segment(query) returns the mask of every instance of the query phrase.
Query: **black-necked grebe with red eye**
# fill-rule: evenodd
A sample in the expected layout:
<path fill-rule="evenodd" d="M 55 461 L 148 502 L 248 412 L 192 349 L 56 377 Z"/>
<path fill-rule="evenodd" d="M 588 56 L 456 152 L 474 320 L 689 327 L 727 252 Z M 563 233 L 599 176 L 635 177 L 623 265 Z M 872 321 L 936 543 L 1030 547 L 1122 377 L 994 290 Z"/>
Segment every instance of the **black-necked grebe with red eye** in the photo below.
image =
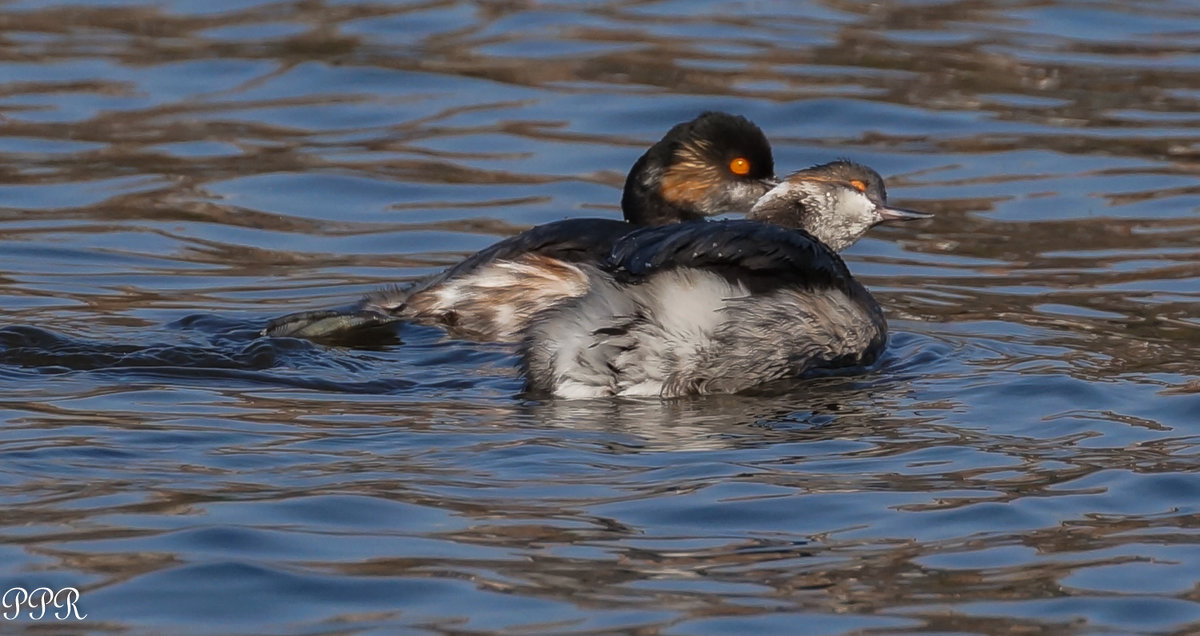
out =
<path fill-rule="evenodd" d="M 326 338 L 368 327 L 376 327 L 399 321 L 445 327 L 453 336 L 490 341 L 512 341 L 533 315 L 565 299 L 587 292 L 588 277 L 577 265 L 602 261 L 616 240 L 639 226 L 653 226 L 699 219 L 718 213 L 746 213 L 776 183 L 770 145 L 761 130 L 744 117 L 709 111 L 692 120 L 675 126 L 635 162 L 627 177 L 621 202 L 624 219 L 570 219 L 541 225 L 493 245 L 445 271 L 407 286 L 374 293 L 347 308 L 302 312 L 275 319 L 262 331 L 263 335 Z"/>
<path fill-rule="evenodd" d="M 522 366 L 529 391 L 565 397 L 658 396 L 738 392 L 770 381 L 799 376 L 813 369 L 871 364 L 886 342 L 887 325 L 880 307 L 868 291 L 854 279 L 836 252 L 853 244 L 871 227 L 884 221 L 924 218 L 926 214 L 888 207 L 882 178 L 872 169 L 842 160 L 798 172 L 762 197 L 745 220 L 705 223 L 684 223 L 634 231 L 617 241 L 608 259 L 598 267 L 588 267 L 587 294 L 566 300 L 534 317 L 522 344 Z"/>

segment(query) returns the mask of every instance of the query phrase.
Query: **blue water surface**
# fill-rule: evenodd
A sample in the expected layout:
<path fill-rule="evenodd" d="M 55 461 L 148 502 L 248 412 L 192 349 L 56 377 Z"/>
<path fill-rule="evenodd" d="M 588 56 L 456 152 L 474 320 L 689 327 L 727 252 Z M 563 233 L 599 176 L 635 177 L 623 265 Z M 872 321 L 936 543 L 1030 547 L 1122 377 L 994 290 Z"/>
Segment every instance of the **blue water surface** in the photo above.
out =
<path fill-rule="evenodd" d="M 0 589 L 77 588 L 82 622 L 0 607 L 2 633 L 443 634 L 1188 634 L 1200 631 L 1200 478 L 1200 189 L 1195 185 L 1200 157 L 1200 12 L 1184 1 L 994 4 L 963 2 L 485 2 L 17 0 L 1 6 L 0 90 Z M 886 175 L 892 201 L 937 213 L 926 223 L 877 230 L 845 254 L 850 267 L 887 309 L 892 335 L 884 360 L 867 371 L 811 379 L 761 394 L 674 400 L 541 401 L 524 397 L 510 346 L 452 341 L 435 329 L 407 325 L 370 346 L 341 346 L 257 335 L 269 317 L 350 302 L 366 292 L 429 274 L 528 226 L 568 217 L 616 217 L 625 171 L 668 127 L 711 108 L 744 114 L 771 138 L 780 174 L 842 156 L 865 162 Z"/>

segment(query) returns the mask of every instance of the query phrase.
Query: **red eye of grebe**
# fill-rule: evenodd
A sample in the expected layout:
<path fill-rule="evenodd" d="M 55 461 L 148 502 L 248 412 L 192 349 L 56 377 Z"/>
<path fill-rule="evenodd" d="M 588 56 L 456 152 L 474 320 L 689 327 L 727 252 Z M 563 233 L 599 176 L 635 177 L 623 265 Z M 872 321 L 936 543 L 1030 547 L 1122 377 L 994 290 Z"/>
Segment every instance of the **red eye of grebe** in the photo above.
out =
<path fill-rule="evenodd" d="M 749 173 L 751 169 L 750 161 L 742 157 L 739 157 L 732 160 L 729 165 L 729 169 L 736 175 L 743 176 Z"/>

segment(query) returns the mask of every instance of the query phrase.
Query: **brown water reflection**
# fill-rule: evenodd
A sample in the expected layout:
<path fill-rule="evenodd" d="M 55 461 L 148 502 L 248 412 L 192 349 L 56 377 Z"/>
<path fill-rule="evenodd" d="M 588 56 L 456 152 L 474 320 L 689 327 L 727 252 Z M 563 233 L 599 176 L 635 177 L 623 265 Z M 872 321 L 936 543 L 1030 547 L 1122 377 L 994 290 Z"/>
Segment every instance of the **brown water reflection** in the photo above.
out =
<path fill-rule="evenodd" d="M 0 4 L 0 587 L 78 586 L 91 631 L 267 633 L 873 633 L 1188 634 L 1197 631 L 1197 394 L 1200 82 L 1200 11 L 1187 2 L 918 2 L 432 2 L 282 1 L 107 3 L 66 0 Z M 524 227 L 567 216 L 614 215 L 624 172 L 649 141 L 705 108 L 738 111 L 757 121 L 773 141 L 781 172 L 846 155 L 888 174 L 892 200 L 938 213 L 923 226 L 881 230 L 849 252 L 848 263 L 887 306 L 894 334 L 886 359 L 867 373 L 813 379 L 751 395 L 678 401 L 524 402 L 508 349 L 445 341 L 437 331 L 406 327 L 378 347 L 339 348 L 253 335 L 264 319 L 281 313 L 343 303 L 366 291 L 431 272 Z M 42 632 L 47 623 L 23 619 L 4 628 Z"/>

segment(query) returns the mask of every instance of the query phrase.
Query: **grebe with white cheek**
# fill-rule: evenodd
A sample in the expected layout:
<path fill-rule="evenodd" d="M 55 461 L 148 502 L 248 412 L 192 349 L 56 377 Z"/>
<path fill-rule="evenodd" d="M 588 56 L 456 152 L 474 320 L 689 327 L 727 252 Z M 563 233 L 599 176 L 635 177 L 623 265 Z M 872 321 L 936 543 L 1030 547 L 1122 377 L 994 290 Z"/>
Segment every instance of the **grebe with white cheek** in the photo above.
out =
<path fill-rule="evenodd" d="M 812 369 L 865 365 L 873 362 L 886 343 L 887 326 L 880 305 L 849 271 L 836 252 L 853 244 L 871 227 L 885 221 L 927 218 L 927 214 L 887 206 L 883 179 L 868 167 L 842 160 L 796 172 L 758 201 L 745 220 L 679 224 L 638 230 L 618 240 L 605 263 L 588 269 L 587 294 L 566 300 L 537 315 L 524 336 L 521 363 L 529 391 L 565 397 L 646 396 L 674 397 L 691 394 L 733 393 L 779 379 L 801 376 Z"/>

